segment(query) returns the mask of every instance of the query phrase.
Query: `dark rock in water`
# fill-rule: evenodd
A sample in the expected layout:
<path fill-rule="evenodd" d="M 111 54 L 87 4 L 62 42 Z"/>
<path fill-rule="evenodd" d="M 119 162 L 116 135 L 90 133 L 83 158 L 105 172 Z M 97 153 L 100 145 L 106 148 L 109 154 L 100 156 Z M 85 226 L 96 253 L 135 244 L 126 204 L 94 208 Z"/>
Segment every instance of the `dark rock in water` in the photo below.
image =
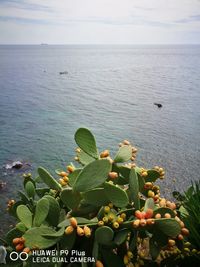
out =
<path fill-rule="evenodd" d="M 19 161 L 16 161 L 12 163 L 12 168 L 19 169 L 23 166 L 23 163 Z"/>
<path fill-rule="evenodd" d="M 60 75 L 68 74 L 68 72 L 66 71 L 62 71 L 64 72 L 59 72 Z"/>
<path fill-rule="evenodd" d="M 154 105 L 155 105 L 159 108 L 163 107 L 162 106 L 162 104 L 158 103 L 154 103 Z"/>

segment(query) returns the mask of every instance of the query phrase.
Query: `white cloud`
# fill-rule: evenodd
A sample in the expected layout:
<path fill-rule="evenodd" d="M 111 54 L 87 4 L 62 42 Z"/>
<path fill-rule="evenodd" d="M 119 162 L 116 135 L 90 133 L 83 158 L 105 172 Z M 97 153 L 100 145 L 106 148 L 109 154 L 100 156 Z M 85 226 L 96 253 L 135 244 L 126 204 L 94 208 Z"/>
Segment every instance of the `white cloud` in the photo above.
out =
<path fill-rule="evenodd" d="M 161 43 L 200 42 L 200 37 L 195 37 L 195 33 L 200 31 L 200 1 L 196 0 L 62 0 L 58 1 L 54 0 L 26 0 L 20 1 L 9 0 L 5 1 L 0 1 L 0 43 L 14 42 L 37 43 L 43 42 L 54 43 L 123 43 Z M 27 39 L 27 32 L 31 32 L 32 36 Z"/>

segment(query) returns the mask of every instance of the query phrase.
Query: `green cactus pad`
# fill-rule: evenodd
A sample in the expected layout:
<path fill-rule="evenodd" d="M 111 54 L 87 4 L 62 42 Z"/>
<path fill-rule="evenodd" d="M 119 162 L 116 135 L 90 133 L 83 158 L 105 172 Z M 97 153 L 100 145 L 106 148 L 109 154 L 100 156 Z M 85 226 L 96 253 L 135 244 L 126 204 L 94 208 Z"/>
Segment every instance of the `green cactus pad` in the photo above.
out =
<path fill-rule="evenodd" d="M 77 177 L 81 171 L 82 170 L 80 167 L 79 169 L 75 169 L 72 173 L 70 173 L 68 177 L 69 179 L 69 184 L 72 188 L 75 182 Z"/>
<path fill-rule="evenodd" d="M 24 233 L 27 229 L 24 223 L 20 222 L 16 224 L 16 229 Z"/>
<path fill-rule="evenodd" d="M 132 147 L 130 146 L 123 146 L 121 147 L 120 147 L 114 159 L 114 162 L 117 163 L 122 163 L 127 161 L 131 159 L 132 155 Z"/>
<path fill-rule="evenodd" d="M 41 198 L 37 203 L 35 211 L 35 217 L 34 215 L 33 225 L 35 226 L 39 226 L 43 223 L 47 216 L 49 212 L 49 203 L 48 199 L 44 198 Z"/>
<path fill-rule="evenodd" d="M 130 196 L 130 200 L 134 202 L 135 209 L 140 209 L 139 192 L 139 188 L 138 177 L 136 172 L 135 169 L 131 169 L 129 179 L 129 184 Z"/>
<path fill-rule="evenodd" d="M 120 245 L 126 241 L 127 239 L 127 237 L 130 232 L 128 229 L 123 229 L 119 231 L 116 235 L 114 239 L 114 243 L 119 246 Z"/>
<path fill-rule="evenodd" d="M 117 207 L 126 207 L 129 202 L 127 193 L 121 188 L 113 184 L 111 184 L 107 182 L 106 181 L 104 185 L 105 193 L 107 197 L 110 201 L 111 202 Z"/>
<path fill-rule="evenodd" d="M 49 195 L 45 195 L 44 198 L 48 199 L 49 203 L 49 210 L 48 214 L 46 218 L 46 222 L 47 221 L 53 226 L 57 226 L 57 225 L 59 221 L 60 211 L 60 207 L 58 201 L 53 197 Z"/>
<path fill-rule="evenodd" d="M 106 194 L 104 189 L 102 188 L 97 188 L 92 190 L 91 190 L 84 193 L 83 196 L 84 199 L 86 203 L 94 205 L 98 207 L 101 206 L 103 206 L 109 203 L 109 199 Z"/>
<path fill-rule="evenodd" d="M 45 184 L 49 186 L 52 189 L 59 190 L 61 189 L 61 185 L 55 180 L 47 170 L 41 167 L 39 167 L 38 170 L 39 175 Z"/>
<path fill-rule="evenodd" d="M 34 184 L 30 181 L 28 181 L 27 183 L 26 181 L 25 188 L 26 192 L 29 198 L 33 198 L 35 194 L 35 188 Z"/>
<path fill-rule="evenodd" d="M 82 150 L 78 153 L 79 162 L 83 165 L 86 165 L 95 160 L 94 157 L 92 157 L 86 153 Z"/>
<path fill-rule="evenodd" d="M 71 250 L 73 247 L 76 240 L 76 231 L 74 231 L 69 235 L 63 235 L 63 236 L 59 242 L 61 250 L 62 249 L 66 249 Z"/>
<path fill-rule="evenodd" d="M 180 224 L 176 220 L 172 218 L 168 219 L 162 218 L 164 219 L 155 219 L 155 228 L 162 232 L 166 235 L 170 237 L 176 237 L 181 232 L 181 228 Z"/>
<path fill-rule="evenodd" d="M 122 257 L 119 256 L 114 253 L 112 249 L 102 249 L 101 252 L 103 259 L 106 265 L 106 266 L 113 267 L 125 267 L 124 263 L 123 262 Z"/>
<path fill-rule="evenodd" d="M 31 228 L 32 224 L 32 214 L 28 207 L 24 205 L 19 205 L 17 208 L 16 212 L 18 217 L 23 224 L 28 228 Z"/>
<path fill-rule="evenodd" d="M 49 193 L 50 189 L 48 188 L 36 188 L 36 190 L 35 190 L 37 195 L 41 198 L 46 194 L 44 193 Z"/>
<path fill-rule="evenodd" d="M 155 182 L 160 176 L 159 172 L 153 169 L 149 169 L 148 171 L 147 169 L 148 176 L 145 177 L 145 181 L 148 182 Z"/>
<path fill-rule="evenodd" d="M 96 142 L 94 137 L 93 135 L 88 129 L 84 128 L 80 128 L 76 131 L 75 136 L 75 140 L 78 146 L 86 153 L 92 157 L 96 159 L 98 159 L 98 151 L 96 146 Z"/>
<path fill-rule="evenodd" d="M 154 210 L 155 207 L 154 200 L 153 198 L 148 198 L 148 200 L 147 198 L 145 202 L 144 211 L 147 211 L 145 210 L 150 209 Z"/>
<path fill-rule="evenodd" d="M 107 179 L 108 175 L 108 174 L 111 170 L 111 164 L 108 160 L 104 159 L 102 160 L 96 160 L 85 166 L 83 170 L 81 171 L 76 180 L 73 187 L 74 191 L 85 192 L 94 188 L 102 184 Z"/>
<path fill-rule="evenodd" d="M 69 208 L 70 209 L 76 209 L 78 206 L 80 202 L 81 198 L 80 194 L 73 191 L 71 190 L 73 189 L 67 188 L 65 189 L 63 189 L 60 195 L 60 197 L 65 206 Z"/>
<path fill-rule="evenodd" d="M 64 233 L 65 229 L 63 226 L 62 228 L 57 231 L 58 232 L 44 234 L 42 236 L 46 238 L 61 237 Z"/>
<path fill-rule="evenodd" d="M 47 238 L 43 237 L 44 234 L 48 235 L 56 233 L 56 231 L 49 227 L 45 226 L 40 226 L 42 227 L 35 227 L 28 230 L 23 236 L 25 239 L 25 246 L 30 248 L 31 249 L 37 248 L 42 249 L 48 248 L 56 244 L 59 239 L 58 237 Z"/>
<path fill-rule="evenodd" d="M 100 244 L 105 245 L 109 245 L 109 243 L 113 240 L 114 234 L 113 230 L 109 227 L 107 226 L 103 226 L 99 228 L 95 231 L 95 240 Z"/>

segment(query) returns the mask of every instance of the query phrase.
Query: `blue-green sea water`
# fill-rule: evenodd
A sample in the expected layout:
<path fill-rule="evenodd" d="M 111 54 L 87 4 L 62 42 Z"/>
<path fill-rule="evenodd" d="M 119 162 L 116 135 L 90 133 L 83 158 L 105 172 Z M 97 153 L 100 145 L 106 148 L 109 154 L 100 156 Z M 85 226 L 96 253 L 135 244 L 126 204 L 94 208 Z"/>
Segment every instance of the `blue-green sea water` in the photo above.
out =
<path fill-rule="evenodd" d="M 73 160 L 75 144 L 73 136 L 76 129 L 83 126 L 91 129 L 96 136 L 99 149 L 109 149 L 114 152 L 117 148 L 117 144 L 124 139 L 129 139 L 139 150 L 137 163 L 146 167 L 161 165 L 166 169 L 166 179 L 163 183 L 165 194 L 169 188 L 182 191 L 189 185 L 191 180 L 199 180 L 200 151 L 200 46 L 53 46 L 49 45 L 27 46 L 0 46 L 0 181 L 8 183 L 0 192 L 0 220 L 2 228 L 10 222 L 5 214 L 6 200 L 16 197 L 17 191 L 21 186 L 22 180 L 21 175 L 23 171 L 36 171 L 37 166 L 41 165 L 48 168 L 52 171 L 56 168 L 64 167 L 68 161 Z M 31 165 L 27 165 L 22 171 L 6 170 L 5 166 L 15 160 L 20 160 Z M 153 103 L 155 102 L 162 103 L 163 107 L 159 110 Z M 63 71 L 68 71 L 66 75 L 59 75 Z"/>

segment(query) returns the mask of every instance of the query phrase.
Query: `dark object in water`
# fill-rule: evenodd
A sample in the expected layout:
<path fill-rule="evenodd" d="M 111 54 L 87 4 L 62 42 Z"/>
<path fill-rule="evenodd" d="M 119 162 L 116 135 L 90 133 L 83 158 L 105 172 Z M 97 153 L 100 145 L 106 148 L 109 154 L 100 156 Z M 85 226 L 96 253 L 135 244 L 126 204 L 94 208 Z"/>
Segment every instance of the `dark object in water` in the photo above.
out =
<path fill-rule="evenodd" d="M 68 72 L 66 71 L 62 71 L 64 72 L 59 72 L 60 75 L 68 74 Z"/>
<path fill-rule="evenodd" d="M 12 163 L 12 168 L 19 169 L 23 166 L 23 163 L 19 161 L 16 161 Z"/>
<path fill-rule="evenodd" d="M 162 104 L 158 103 L 154 103 L 154 105 L 155 105 L 159 108 L 163 107 L 162 106 Z"/>
<path fill-rule="evenodd" d="M 4 182 L 0 181 L 0 189 L 2 189 L 6 184 L 6 182 Z"/>

